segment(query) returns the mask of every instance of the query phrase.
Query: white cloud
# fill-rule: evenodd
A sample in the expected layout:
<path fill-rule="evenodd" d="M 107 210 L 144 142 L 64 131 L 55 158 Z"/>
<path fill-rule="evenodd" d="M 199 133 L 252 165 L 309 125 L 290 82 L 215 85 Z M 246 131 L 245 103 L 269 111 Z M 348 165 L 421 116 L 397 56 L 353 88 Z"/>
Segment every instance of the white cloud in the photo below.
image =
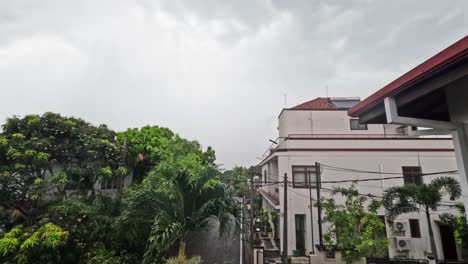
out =
<path fill-rule="evenodd" d="M 267 0 L 247 1 L 118 0 L 80 1 L 47 0 L 43 1 L 0 1 L 0 80 L 2 100 L 0 107 L 0 120 L 12 115 L 52 111 L 81 117 L 94 123 L 106 123 L 117 130 L 149 124 L 168 126 L 185 137 L 199 140 L 204 146 L 211 145 L 217 150 L 219 162 L 229 167 L 235 164 L 249 165 L 257 163 L 256 158 L 268 147 L 268 139 L 276 137 L 277 115 L 283 106 L 283 94 L 287 93 L 289 106 L 326 94 L 324 86 L 328 84 L 330 96 L 366 96 L 441 49 L 465 35 L 467 2 L 453 1 L 450 6 L 438 1 L 426 1 L 425 6 L 405 1 L 271 1 Z"/>

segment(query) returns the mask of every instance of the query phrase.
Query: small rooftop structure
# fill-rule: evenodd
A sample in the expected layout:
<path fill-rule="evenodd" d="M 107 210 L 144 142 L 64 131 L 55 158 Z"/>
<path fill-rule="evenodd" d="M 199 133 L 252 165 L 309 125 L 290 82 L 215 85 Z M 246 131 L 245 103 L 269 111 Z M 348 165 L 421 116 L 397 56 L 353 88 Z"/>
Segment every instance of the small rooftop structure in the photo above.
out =
<path fill-rule="evenodd" d="M 319 97 L 312 100 L 298 105 L 288 109 L 291 110 L 345 110 L 349 109 L 360 102 L 360 97 L 327 97 L 325 98 Z"/>

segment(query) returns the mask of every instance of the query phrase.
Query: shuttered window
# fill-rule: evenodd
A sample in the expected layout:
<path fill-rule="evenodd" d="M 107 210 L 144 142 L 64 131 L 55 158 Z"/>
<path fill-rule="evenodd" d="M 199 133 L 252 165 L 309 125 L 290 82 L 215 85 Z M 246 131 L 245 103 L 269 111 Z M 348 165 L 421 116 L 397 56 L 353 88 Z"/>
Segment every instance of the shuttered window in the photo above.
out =
<path fill-rule="evenodd" d="M 423 183 L 421 173 L 422 175 L 421 168 L 422 167 L 416 166 L 406 166 L 402 167 L 404 183 L 407 184 L 413 184 L 420 185 Z"/>

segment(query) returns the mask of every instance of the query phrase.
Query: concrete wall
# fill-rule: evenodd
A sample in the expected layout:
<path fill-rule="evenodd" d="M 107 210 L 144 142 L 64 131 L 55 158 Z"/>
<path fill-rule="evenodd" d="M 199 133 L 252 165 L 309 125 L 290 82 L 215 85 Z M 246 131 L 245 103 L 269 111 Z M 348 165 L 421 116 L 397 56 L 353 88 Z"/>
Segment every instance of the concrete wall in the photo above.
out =
<path fill-rule="evenodd" d="M 201 256 L 203 263 L 218 264 L 223 264 L 228 261 L 232 263 L 240 263 L 240 239 L 238 234 L 233 231 L 231 235 L 225 238 L 219 238 L 219 223 L 215 221 L 211 221 L 208 227 L 204 230 L 192 234 L 187 245 L 187 256 Z"/>

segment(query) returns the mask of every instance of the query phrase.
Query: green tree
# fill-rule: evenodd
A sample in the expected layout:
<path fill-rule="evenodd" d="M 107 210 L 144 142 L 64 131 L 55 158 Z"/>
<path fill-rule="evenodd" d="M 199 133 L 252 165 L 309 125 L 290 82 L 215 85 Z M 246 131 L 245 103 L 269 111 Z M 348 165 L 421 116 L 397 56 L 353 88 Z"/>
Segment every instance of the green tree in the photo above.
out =
<path fill-rule="evenodd" d="M 167 166 L 184 167 L 189 170 L 196 170 L 201 171 L 203 166 L 214 165 L 215 157 L 215 151 L 209 146 L 205 152 L 197 141 L 189 141 L 172 132 L 170 129 L 156 126 L 145 126 L 140 129 L 134 128 L 118 133 L 117 142 L 122 145 L 127 141 L 127 163 L 132 168 L 134 175 L 134 182 L 139 183 L 143 180 L 144 176 L 153 168 L 158 165 Z"/>
<path fill-rule="evenodd" d="M 5 263 L 58 263 L 61 261 L 59 251 L 66 243 L 69 237 L 68 232 L 64 231 L 58 226 L 50 222 L 40 226 L 25 227 L 18 225 L 7 233 L 4 237 L 0 239 L 0 262 Z"/>
<path fill-rule="evenodd" d="M 455 178 L 449 177 L 440 177 L 427 184 L 422 184 L 418 185 L 412 184 L 407 184 L 400 186 L 391 187 L 385 190 L 383 199 L 386 212 L 387 220 L 391 225 L 398 215 L 413 212 L 417 212 L 421 210 L 425 211 L 426 219 L 428 224 L 430 241 L 432 254 L 436 260 L 438 260 L 438 256 L 435 243 L 430 214 L 431 210 L 436 211 L 442 201 L 444 194 L 448 194 L 451 200 L 454 200 L 459 198 L 461 194 L 461 188 L 459 183 Z"/>
<path fill-rule="evenodd" d="M 179 251 L 178 255 L 179 263 L 184 263 L 186 242 L 188 235 L 205 227 L 212 220 L 218 220 L 220 235 L 228 234 L 233 223 L 238 223 L 240 208 L 238 202 L 230 195 L 226 186 L 218 178 L 218 172 L 212 168 L 208 168 L 197 174 L 193 174 L 185 170 L 168 170 L 164 168 L 152 172 L 144 182 L 144 187 L 136 191 L 129 199 L 128 209 L 124 213 L 120 220 L 122 224 L 130 229 L 149 230 L 143 261 L 145 263 L 159 263 L 169 250 L 178 242 Z"/>
<path fill-rule="evenodd" d="M 250 184 L 250 177 L 251 173 L 248 168 L 240 166 L 235 166 L 232 170 L 228 170 L 223 172 L 221 176 L 221 181 L 232 188 L 235 196 L 240 197 L 248 196 L 248 192 Z"/>
<path fill-rule="evenodd" d="M 326 249 L 332 251 L 336 250 L 341 252 L 343 257 L 347 263 L 351 263 L 355 259 L 360 257 L 375 256 L 380 256 L 384 255 L 388 247 L 389 242 L 384 233 L 385 225 L 378 216 L 377 211 L 382 205 L 381 201 L 371 199 L 368 201 L 368 198 L 358 193 L 353 185 L 349 188 L 336 188 L 333 192 L 331 198 L 324 198 L 321 203 L 325 215 L 323 221 L 329 223 L 329 227 L 324 236 Z M 343 204 L 337 203 L 335 199 L 338 194 L 346 199 Z M 367 208 L 364 205 L 368 202 Z"/>
<path fill-rule="evenodd" d="M 120 166 L 121 158 L 121 147 L 114 142 L 116 134 L 103 125 L 96 127 L 80 119 L 65 117 L 52 113 L 46 113 L 42 115 L 28 115 L 23 118 L 15 117 L 9 118 L 3 126 L 3 131 L 0 135 L 0 206 L 11 213 L 15 217 L 14 224 L 25 220 L 29 225 L 35 222 L 38 215 L 43 212 L 48 204 L 58 201 L 64 197 L 66 189 L 73 189 L 79 191 L 94 191 L 94 185 L 101 179 L 115 177 L 122 177 L 127 174 L 126 169 Z"/>
<path fill-rule="evenodd" d="M 120 196 L 118 193 L 112 197 L 101 194 L 94 196 L 85 196 L 73 195 L 65 199 L 60 203 L 50 208 L 44 218 L 52 219 L 53 222 L 68 232 L 70 238 L 64 249 L 62 258 L 64 263 L 87 263 L 92 259 L 96 260 L 105 256 L 111 258 L 130 257 L 134 254 L 128 254 L 131 247 L 122 246 L 127 242 L 120 240 L 115 234 L 114 224 L 116 218 L 120 215 L 122 207 Z"/>

